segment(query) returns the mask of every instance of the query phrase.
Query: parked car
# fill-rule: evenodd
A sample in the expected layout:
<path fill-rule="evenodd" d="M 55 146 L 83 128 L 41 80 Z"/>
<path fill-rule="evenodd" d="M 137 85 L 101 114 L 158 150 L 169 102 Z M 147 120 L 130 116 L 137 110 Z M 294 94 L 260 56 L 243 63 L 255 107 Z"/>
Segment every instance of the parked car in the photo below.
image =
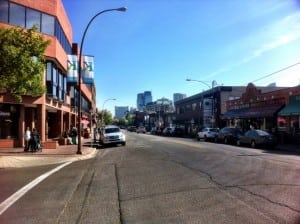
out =
<path fill-rule="evenodd" d="M 167 127 L 163 129 L 162 134 L 165 136 L 171 136 L 172 131 L 173 133 L 174 127 Z"/>
<path fill-rule="evenodd" d="M 237 140 L 237 144 L 238 146 L 243 145 L 249 145 L 253 148 L 261 146 L 273 148 L 277 145 L 277 139 L 272 135 L 265 131 L 261 130 L 248 130 L 244 135 L 240 136 Z"/>
<path fill-rule="evenodd" d="M 200 141 L 202 139 L 204 139 L 204 141 L 213 140 L 215 140 L 218 135 L 219 129 L 217 128 L 203 128 L 202 130 L 197 133 L 197 140 Z"/>
<path fill-rule="evenodd" d="M 137 133 L 146 133 L 146 128 L 143 126 L 139 126 L 136 130 Z"/>
<path fill-rule="evenodd" d="M 107 125 L 102 128 L 100 134 L 100 142 L 102 145 L 115 144 L 121 144 L 125 146 L 126 144 L 126 139 L 125 135 L 118 126 L 112 125 Z"/>
<path fill-rule="evenodd" d="M 239 136 L 243 135 L 243 131 L 241 129 L 232 127 L 223 127 L 218 133 L 216 140 L 216 142 L 220 142 L 226 144 L 236 144 L 237 140 Z"/>
<path fill-rule="evenodd" d="M 127 129 L 128 131 L 132 132 L 136 132 L 136 126 L 128 126 Z"/>
<path fill-rule="evenodd" d="M 183 136 L 185 131 L 184 130 L 183 128 L 179 127 L 175 127 L 175 128 L 171 130 L 170 134 L 172 135 L 170 136 L 178 137 L 182 137 Z"/>
<path fill-rule="evenodd" d="M 157 127 L 152 127 L 150 131 L 151 134 L 157 134 Z"/>
<path fill-rule="evenodd" d="M 152 127 L 151 131 L 150 132 L 151 134 L 162 135 L 162 131 L 164 131 L 159 127 Z"/>

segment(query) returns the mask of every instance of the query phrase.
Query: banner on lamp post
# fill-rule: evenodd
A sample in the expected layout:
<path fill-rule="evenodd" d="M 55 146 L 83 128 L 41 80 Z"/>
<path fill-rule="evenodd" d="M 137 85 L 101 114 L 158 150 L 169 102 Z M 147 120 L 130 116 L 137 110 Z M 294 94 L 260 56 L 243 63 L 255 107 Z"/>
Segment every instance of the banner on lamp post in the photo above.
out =
<path fill-rule="evenodd" d="M 67 55 L 67 82 L 72 83 L 76 83 L 78 79 L 78 59 L 77 55 Z"/>
<path fill-rule="evenodd" d="M 83 56 L 83 72 L 82 70 L 83 78 L 83 82 L 86 84 L 90 84 L 94 83 L 94 56 Z"/>

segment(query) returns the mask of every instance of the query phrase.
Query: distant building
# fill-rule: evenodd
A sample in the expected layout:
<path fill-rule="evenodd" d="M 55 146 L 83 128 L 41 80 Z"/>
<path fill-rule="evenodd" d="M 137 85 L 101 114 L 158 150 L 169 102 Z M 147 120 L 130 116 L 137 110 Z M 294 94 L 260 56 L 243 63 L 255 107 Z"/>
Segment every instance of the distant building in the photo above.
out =
<path fill-rule="evenodd" d="M 185 99 L 187 97 L 186 94 L 178 93 L 174 93 L 173 96 L 173 101 L 175 105 L 175 101 L 176 102 L 180 100 Z"/>
<path fill-rule="evenodd" d="M 152 102 L 152 95 L 151 91 L 145 91 L 144 94 L 144 103 L 145 107 L 147 104 Z"/>
<path fill-rule="evenodd" d="M 149 115 L 148 121 L 147 122 L 149 127 L 155 127 L 153 126 L 160 127 L 164 127 L 172 125 L 172 121 L 169 117 L 173 114 L 174 114 L 174 108 L 172 100 L 170 100 L 166 98 L 162 98 L 160 99 L 159 99 L 154 102 L 147 104 L 145 108 L 145 112 Z"/>
<path fill-rule="evenodd" d="M 129 111 L 129 107 L 127 106 L 115 106 L 115 117 L 116 119 L 120 119 L 126 116 L 126 115 Z"/>
<path fill-rule="evenodd" d="M 137 110 L 140 111 L 144 111 L 146 105 L 152 102 L 152 95 L 151 91 L 146 91 L 143 93 L 139 93 L 137 96 Z"/>
<path fill-rule="evenodd" d="M 253 98 L 258 96 L 258 92 L 262 94 L 268 92 L 282 89 L 285 87 L 258 87 L 254 88 L 250 83 L 248 86 L 216 86 L 208 90 L 186 98 L 175 103 L 176 109 L 176 124 L 184 126 L 188 133 L 189 134 L 196 133 L 199 128 L 206 127 L 216 127 L 220 128 L 232 124 L 235 120 L 243 118 L 247 121 L 253 118 L 249 114 L 245 115 L 241 113 L 239 114 L 227 111 L 228 109 L 232 110 L 236 108 L 244 111 L 248 111 L 248 107 L 252 107 L 256 104 L 257 98 L 254 102 Z M 266 112 L 262 110 L 260 114 L 254 113 L 255 118 L 259 118 Z M 248 93 L 246 98 L 242 95 L 246 92 Z M 244 104 L 238 104 L 235 102 L 241 102 Z M 230 105 L 227 101 L 232 102 Z M 251 96 L 249 101 L 249 96 Z"/>
<path fill-rule="evenodd" d="M 160 99 L 159 99 L 154 102 L 150 103 L 146 105 L 145 110 L 148 112 L 174 112 L 173 102 L 170 100 L 166 98 L 162 98 Z"/>

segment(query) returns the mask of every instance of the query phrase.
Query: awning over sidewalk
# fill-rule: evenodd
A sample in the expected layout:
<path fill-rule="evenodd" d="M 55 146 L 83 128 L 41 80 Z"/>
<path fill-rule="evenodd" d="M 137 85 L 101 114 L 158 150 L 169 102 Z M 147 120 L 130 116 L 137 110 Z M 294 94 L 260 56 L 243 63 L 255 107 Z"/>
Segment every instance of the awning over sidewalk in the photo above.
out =
<path fill-rule="evenodd" d="M 271 117 L 275 115 L 283 106 L 284 105 L 273 105 L 269 106 L 259 107 L 250 108 L 246 108 L 234 110 L 230 110 L 225 113 L 222 117 L 224 119 L 230 119 L 249 118 L 254 118 Z"/>
<path fill-rule="evenodd" d="M 290 98 L 290 103 L 281 110 L 278 114 L 280 116 L 300 116 L 300 96 L 294 96 Z"/>

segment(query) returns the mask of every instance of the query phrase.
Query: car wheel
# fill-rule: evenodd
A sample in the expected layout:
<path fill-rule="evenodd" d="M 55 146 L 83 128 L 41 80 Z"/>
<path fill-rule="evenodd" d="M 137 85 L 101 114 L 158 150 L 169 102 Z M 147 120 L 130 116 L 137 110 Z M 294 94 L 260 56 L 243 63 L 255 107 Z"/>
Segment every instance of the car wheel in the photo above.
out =
<path fill-rule="evenodd" d="M 237 146 L 240 146 L 241 144 L 240 140 L 238 139 L 236 142 Z"/>
<path fill-rule="evenodd" d="M 208 136 L 204 135 L 204 141 L 207 141 L 207 137 Z"/>
<path fill-rule="evenodd" d="M 126 144 L 126 142 L 123 142 L 122 145 L 125 146 Z"/>
<path fill-rule="evenodd" d="M 256 144 L 254 140 L 252 140 L 251 143 L 251 147 L 254 148 L 256 147 Z"/>

